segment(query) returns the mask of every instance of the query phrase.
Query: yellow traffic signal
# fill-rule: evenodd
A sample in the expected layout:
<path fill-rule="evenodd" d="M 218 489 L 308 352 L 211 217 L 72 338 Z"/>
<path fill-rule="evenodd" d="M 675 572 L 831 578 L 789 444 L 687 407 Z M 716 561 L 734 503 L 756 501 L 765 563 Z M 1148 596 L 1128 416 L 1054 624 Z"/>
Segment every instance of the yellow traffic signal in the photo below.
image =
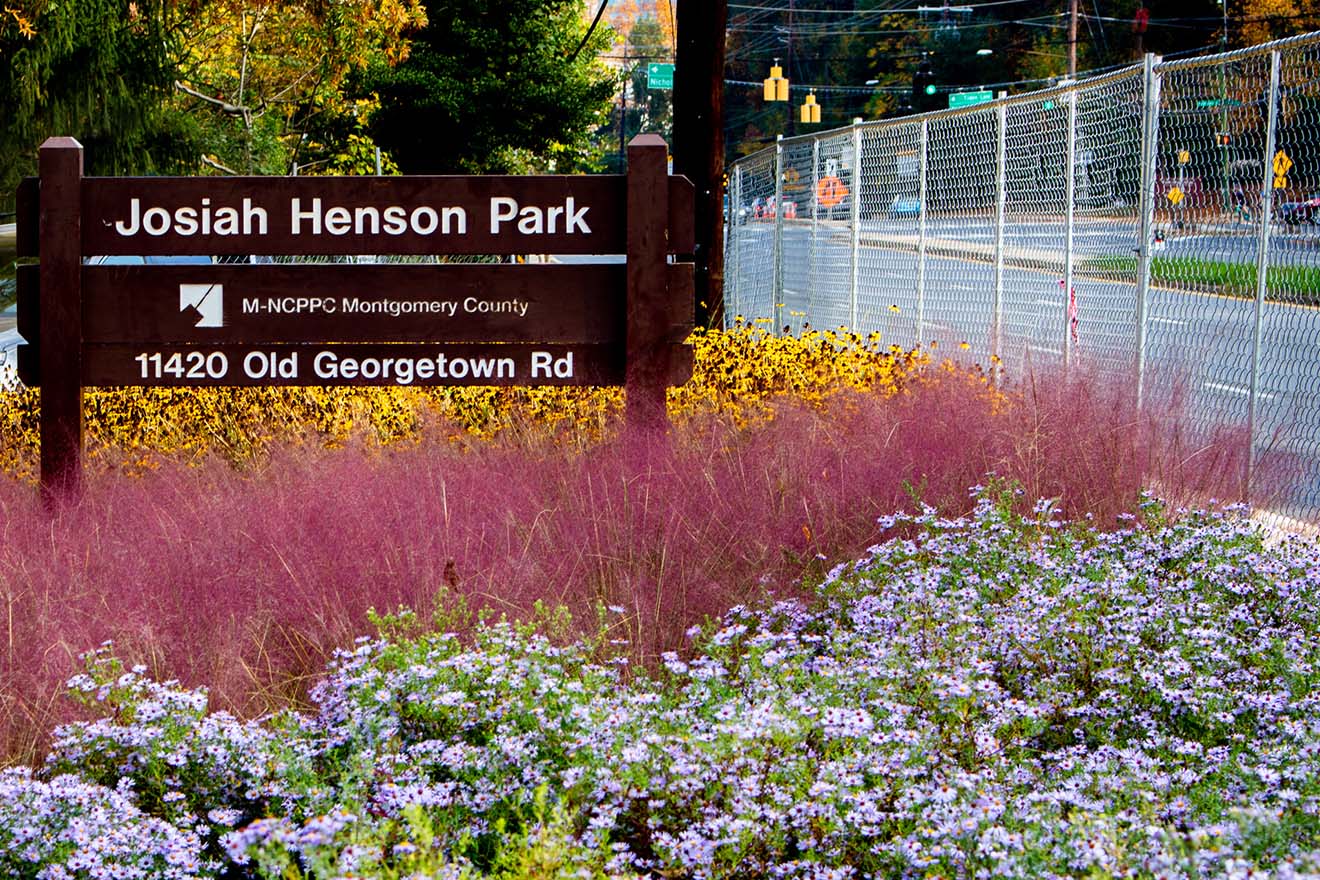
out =
<path fill-rule="evenodd" d="M 800 108 L 800 120 L 804 123 L 819 123 L 821 120 L 821 106 L 817 104 L 813 89 L 808 95 Z"/>
<path fill-rule="evenodd" d="M 783 71 L 776 57 L 774 65 L 772 65 L 769 78 L 763 80 L 764 100 L 785 102 L 789 100 L 789 82 L 783 75 Z"/>

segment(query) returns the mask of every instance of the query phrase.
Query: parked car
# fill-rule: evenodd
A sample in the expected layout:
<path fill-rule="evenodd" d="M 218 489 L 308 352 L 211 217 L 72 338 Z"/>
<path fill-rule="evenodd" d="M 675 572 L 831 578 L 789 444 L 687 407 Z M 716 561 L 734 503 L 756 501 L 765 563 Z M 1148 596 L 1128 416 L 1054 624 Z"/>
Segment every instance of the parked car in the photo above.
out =
<path fill-rule="evenodd" d="M 1280 203 L 1277 210 L 1277 218 L 1284 223 L 1292 225 L 1309 224 L 1315 224 L 1320 214 L 1320 195 L 1314 195 L 1306 200 Z"/>
<path fill-rule="evenodd" d="M 890 215 L 895 217 L 906 216 L 915 216 L 919 214 L 921 210 L 920 200 L 914 196 L 906 196 L 900 195 L 895 197 L 890 206 L 889 211 Z"/>

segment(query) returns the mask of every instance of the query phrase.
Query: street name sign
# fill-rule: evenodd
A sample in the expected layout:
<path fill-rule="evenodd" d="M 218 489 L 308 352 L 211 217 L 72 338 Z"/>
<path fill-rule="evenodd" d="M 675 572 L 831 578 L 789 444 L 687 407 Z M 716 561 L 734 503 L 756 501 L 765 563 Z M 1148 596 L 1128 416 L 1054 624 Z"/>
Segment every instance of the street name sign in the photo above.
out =
<path fill-rule="evenodd" d="M 672 90 L 674 83 L 674 71 L 675 65 L 671 63 L 654 63 L 648 63 L 647 69 L 648 79 L 648 89 L 655 90 Z"/>
<path fill-rule="evenodd" d="M 41 391 L 41 482 L 48 494 L 76 488 L 80 480 L 83 386 L 422 385 L 624 385 L 628 428 L 650 429 L 664 422 L 666 388 L 690 376 L 693 287 L 694 191 L 687 179 L 667 175 L 667 145 L 656 135 L 641 135 L 629 145 L 629 174 L 601 176 L 110 178 L 83 177 L 81 145 L 70 138 L 51 138 L 40 148 L 40 178 L 25 180 L 18 191 L 19 254 L 40 260 L 18 271 L 19 377 Z M 324 255 L 511 255 L 528 253 L 623 254 L 626 262 L 570 264 L 325 262 Z M 197 257 L 196 264 L 155 264 L 148 258 L 169 255 Z"/>
<path fill-rule="evenodd" d="M 992 91 L 985 90 L 970 92 L 956 92 L 948 94 L 948 109 L 954 109 L 982 104 L 992 101 L 994 96 Z"/>

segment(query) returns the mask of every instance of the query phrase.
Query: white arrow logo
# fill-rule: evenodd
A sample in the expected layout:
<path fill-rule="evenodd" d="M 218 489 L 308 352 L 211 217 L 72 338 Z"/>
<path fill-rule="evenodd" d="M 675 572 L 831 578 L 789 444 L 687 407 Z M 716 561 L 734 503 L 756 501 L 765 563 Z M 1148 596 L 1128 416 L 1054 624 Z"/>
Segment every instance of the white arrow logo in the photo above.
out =
<path fill-rule="evenodd" d="M 200 316 L 194 326 L 201 328 L 216 328 L 223 327 L 223 286 L 218 284 L 179 284 L 180 300 L 180 311 L 186 311 L 190 308 L 195 310 Z"/>

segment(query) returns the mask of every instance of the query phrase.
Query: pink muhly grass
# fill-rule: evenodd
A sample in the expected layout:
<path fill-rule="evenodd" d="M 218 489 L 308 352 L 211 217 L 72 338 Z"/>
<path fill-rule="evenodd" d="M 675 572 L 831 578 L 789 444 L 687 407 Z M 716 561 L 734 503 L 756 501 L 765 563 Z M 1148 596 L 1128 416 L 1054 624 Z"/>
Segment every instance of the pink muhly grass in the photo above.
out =
<path fill-rule="evenodd" d="M 79 653 L 111 639 L 125 661 L 146 663 L 154 676 L 210 687 L 214 705 L 251 715 L 297 702 L 329 653 L 368 630 L 367 610 L 410 606 L 426 619 L 439 597 L 526 618 L 537 601 L 570 608 L 580 635 L 596 633 L 598 608 L 613 606 L 608 636 L 638 661 L 684 645 L 684 630 L 736 603 L 803 590 L 824 566 L 860 553 L 879 537 L 876 517 L 922 500 L 956 514 L 970 508 L 967 489 L 991 471 L 1022 482 L 1028 497 L 1058 497 L 1067 516 L 1093 513 L 1103 522 L 1130 508 L 1151 476 L 1169 492 L 1215 494 L 1223 471 L 1210 456 L 1188 458 L 1161 425 L 1140 419 L 1101 383 L 1078 380 L 1049 389 L 1034 385 L 998 398 L 979 381 L 933 369 L 898 397 L 840 393 L 818 408 L 784 400 L 769 421 L 742 429 L 714 418 L 687 421 L 666 439 L 617 438 L 578 452 L 552 443 L 490 444 L 459 449 L 442 441 L 382 449 L 363 445 L 336 450 L 285 446 L 252 470 L 238 471 L 216 461 L 197 468 L 169 463 L 139 478 L 94 469 L 82 501 L 48 515 L 30 485 L 0 483 L 0 755 L 32 760 L 51 725 L 75 711 L 60 695 Z"/>

